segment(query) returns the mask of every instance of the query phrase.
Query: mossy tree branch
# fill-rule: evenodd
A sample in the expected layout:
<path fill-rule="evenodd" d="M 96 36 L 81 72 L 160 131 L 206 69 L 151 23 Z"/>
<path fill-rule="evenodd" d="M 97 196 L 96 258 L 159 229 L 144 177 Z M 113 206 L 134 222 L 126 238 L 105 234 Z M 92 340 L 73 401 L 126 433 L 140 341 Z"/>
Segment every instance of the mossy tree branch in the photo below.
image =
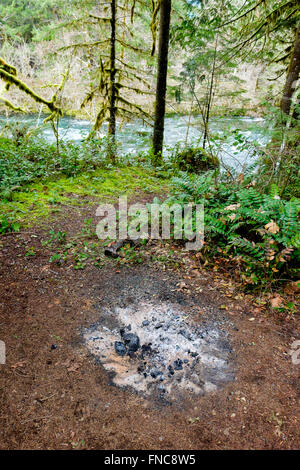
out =
<path fill-rule="evenodd" d="M 9 88 L 12 85 L 16 86 L 19 89 L 30 96 L 35 102 L 46 105 L 51 112 L 50 117 L 46 120 L 54 119 L 58 115 L 62 115 L 62 109 L 56 105 L 56 97 L 57 93 L 53 96 L 51 101 L 44 98 L 33 91 L 27 84 L 20 80 L 17 76 L 17 70 L 5 62 L 4 59 L 0 58 L 0 77 L 6 84 L 6 90 L 8 84 Z M 16 107 L 6 100 L 2 98 L 2 102 L 7 106 L 13 109 L 17 109 Z"/>

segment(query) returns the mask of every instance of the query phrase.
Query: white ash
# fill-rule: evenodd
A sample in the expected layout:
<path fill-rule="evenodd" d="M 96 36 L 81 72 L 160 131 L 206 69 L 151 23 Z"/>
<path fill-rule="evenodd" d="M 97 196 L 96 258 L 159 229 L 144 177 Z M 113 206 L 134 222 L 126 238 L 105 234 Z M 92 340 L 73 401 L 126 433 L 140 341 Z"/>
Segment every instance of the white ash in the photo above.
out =
<path fill-rule="evenodd" d="M 231 357 L 231 349 L 225 333 L 216 321 L 205 325 L 197 325 L 191 321 L 187 315 L 176 306 L 166 303 L 155 305 L 148 303 L 121 308 L 117 307 L 110 314 L 114 320 L 112 328 L 103 324 L 99 324 L 84 331 L 84 339 L 90 352 L 98 358 L 101 363 L 108 371 L 113 372 L 113 383 L 121 387 L 129 386 L 146 395 L 159 394 L 169 400 L 179 394 L 190 392 L 197 394 L 202 394 L 213 391 L 223 384 L 234 379 Z M 115 349 L 115 342 L 122 342 L 120 331 L 123 327 L 126 333 L 132 333 L 138 336 L 140 343 L 139 350 L 131 354 L 122 356 L 118 355 Z"/>

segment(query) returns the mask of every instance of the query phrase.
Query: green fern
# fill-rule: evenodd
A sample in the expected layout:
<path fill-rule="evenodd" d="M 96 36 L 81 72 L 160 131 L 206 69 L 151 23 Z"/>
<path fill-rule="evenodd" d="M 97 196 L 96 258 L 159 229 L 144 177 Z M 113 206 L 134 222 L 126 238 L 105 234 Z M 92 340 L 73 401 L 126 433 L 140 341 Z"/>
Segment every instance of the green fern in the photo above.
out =
<path fill-rule="evenodd" d="M 280 278 L 283 272 L 293 268 L 299 258 L 300 246 L 300 226 L 298 217 L 300 205 L 299 200 L 287 201 L 280 199 L 278 195 L 278 189 L 276 185 L 271 186 L 269 194 L 262 193 L 252 187 L 248 187 L 222 181 L 215 181 L 213 173 L 208 173 L 198 176 L 182 173 L 173 179 L 175 198 L 177 202 L 184 204 L 191 201 L 195 203 L 204 203 L 205 211 L 204 218 L 205 224 L 206 252 L 214 256 L 218 256 L 220 252 L 225 253 L 238 262 L 243 280 L 252 283 L 276 282 L 276 278 Z"/>

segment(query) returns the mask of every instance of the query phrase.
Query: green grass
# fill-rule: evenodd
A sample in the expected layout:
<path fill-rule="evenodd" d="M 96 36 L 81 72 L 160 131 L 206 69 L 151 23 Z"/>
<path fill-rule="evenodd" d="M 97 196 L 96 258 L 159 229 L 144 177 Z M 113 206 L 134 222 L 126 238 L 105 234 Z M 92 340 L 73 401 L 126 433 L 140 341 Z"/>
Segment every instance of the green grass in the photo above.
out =
<path fill-rule="evenodd" d="M 123 167 L 125 168 L 102 169 L 98 169 L 92 172 L 84 173 L 74 177 L 60 177 L 55 180 L 51 179 L 44 179 L 37 182 L 26 185 L 19 191 L 14 191 L 10 200 L 0 199 L 0 214 L 4 214 L 10 220 L 16 221 L 20 223 L 22 227 L 30 225 L 42 218 L 47 217 L 52 214 L 63 211 L 63 205 L 72 205 L 76 206 L 90 204 L 100 201 L 107 202 L 115 202 L 118 197 L 126 194 L 129 198 L 133 198 L 135 194 L 150 192 L 154 195 L 167 191 L 168 185 L 168 181 L 156 176 L 154 170 L 136 167 Z"/>

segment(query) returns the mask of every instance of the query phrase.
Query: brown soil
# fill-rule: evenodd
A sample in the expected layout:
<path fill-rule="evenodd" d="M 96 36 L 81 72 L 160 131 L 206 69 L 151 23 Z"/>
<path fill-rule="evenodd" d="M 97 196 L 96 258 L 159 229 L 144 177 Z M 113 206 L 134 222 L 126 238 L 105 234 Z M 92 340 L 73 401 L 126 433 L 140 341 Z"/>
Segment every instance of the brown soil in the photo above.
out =
<path fill-rule="evenodd" d="M 61 266 L 50 264 L 48 250 L 40 245 L 43 229 L 37 228 L 25 233 L 8 235 L 2 238 L 0 301 L 0 339 L 6 342 L 7 360 L 5 365 L 0 365 L 0 449 L 297 449 L 300 443 L 299 428 L 299 366 L 292 363 L 289 352 L 292 342 L 300 337 L 295 320 L 284 325 L 265 315 L 256 315 L 251 301 L 239 298 L 228 280 L 205 270 L 189 270 L 189 277 L 183 268 L 175 270 L 161 265 L 119 265 L 109 260 L 101 270 L 90 264 L 83 270 L 75 270 L 67 263 Z M 142 291 L 146 298 L 159 302 L 170 298 L 195 311 L 194 319 L 200 323 L 213 314 L 225 320 L 233 350 L 232 357 L 236 378 L 217 391 L 204 396 L 192 397 L 168 405 L 158 400 L 146 398 L 129 389 L 122 389 L 112 385 L 108 374 L 88 351 L 83 343 L 82 329 L 100 320 L 108 306 L 132 303 Z M 65 230 L 77 232 L 83 219 L 95 210 L 89 207 L 80 214 L 75 210 L 69 210 L 68 219 L 58 219 L 55 223 L 56 230 L 68 220 Z M 28 247 L 36 246 L 36 255 L 31 257 L 24 256 Z"/>

